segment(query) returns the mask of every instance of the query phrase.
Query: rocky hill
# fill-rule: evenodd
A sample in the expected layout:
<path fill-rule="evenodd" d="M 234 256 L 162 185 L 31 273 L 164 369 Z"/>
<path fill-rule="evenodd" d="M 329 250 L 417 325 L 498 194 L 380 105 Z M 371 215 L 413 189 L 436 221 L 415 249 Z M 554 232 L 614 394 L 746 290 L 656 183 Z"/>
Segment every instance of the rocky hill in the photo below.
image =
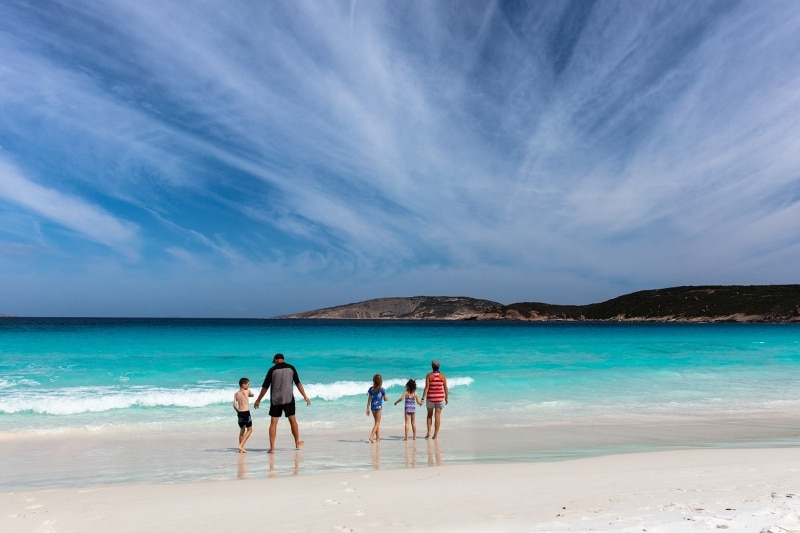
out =
<path fill-rule="evenodd" d="M 460 320 L 478 319 L 485 315 L 488 309 L 495 309 L 503 306 L 499 302 L 463 297 L 439 297 L 417 296 L 413 297 L 380 298 L 366 301 L 289 315 L 280 318 L 325 318 L 348 319 L 437 319 Z"/>
<path fill-rule="evenodd" d="M 763 286 L 688 286 L 641 291 L 618 297 L 604 302 L 585 305 L 558 305 L 535 302 L 525 302 L 506 305 L 496 302 L 465 297 L 433 297 L 383 298 L 290 315 L 281 318 L 399 319 L 484 320 L 564 321 L 691 322 L 800 322 L 800 285 L 767 285 Z"/>

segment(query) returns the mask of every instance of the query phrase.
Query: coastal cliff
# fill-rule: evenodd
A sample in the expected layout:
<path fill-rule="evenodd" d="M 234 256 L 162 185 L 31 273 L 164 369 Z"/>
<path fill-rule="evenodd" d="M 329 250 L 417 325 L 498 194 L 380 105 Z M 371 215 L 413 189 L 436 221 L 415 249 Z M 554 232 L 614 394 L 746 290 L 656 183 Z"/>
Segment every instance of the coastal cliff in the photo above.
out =
<path fill-rule="evenodd" d="M 479 319 L 490 309 L 494 309 L 503 304 L 493 301 L 462 297 L 441 297 L 418 296 L 414 297 L 404 297 L 382 298 L 284 316 L 280 318 L 318 318 L 341 319 L 425 319 L 464 320 Z"/>
<path fill-rule="evenodd" d="M 402 319 L 556 321 L 683 322 L 738 322 L 767 323 L 800 322 L 800 285 L 761 285 L 757 286 L 688 286 L 640 291 L 625 295 L 603 302 L 584 305 L 558 305 L 536 302 L 523 302 L 506 305 L 496 302 L 465 297 L 431 297 L 427 296 L 382 298 L 284 316 L 280 318 L 371 319 Z"/>

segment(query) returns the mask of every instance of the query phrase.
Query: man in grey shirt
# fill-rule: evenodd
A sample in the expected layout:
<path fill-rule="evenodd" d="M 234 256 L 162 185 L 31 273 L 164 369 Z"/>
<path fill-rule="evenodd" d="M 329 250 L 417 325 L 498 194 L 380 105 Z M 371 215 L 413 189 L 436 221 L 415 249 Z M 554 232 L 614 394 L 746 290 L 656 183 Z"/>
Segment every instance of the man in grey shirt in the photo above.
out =
<path fill-rule="evenodd" d="M 277 353 L 273 359 L 273 365 L 267 373 L 260 392 L 254 404 L 254 409 L 259 409 L 260 404 L 267 391 L 271 388 L 269 416 L 271 417 L 269 432 L 270 447 L 267 453 L 274 453 L 278 421 L 282 414 L 288 418 L 295 441 L 295 445 L 298 449 L 305 443 L 300 439 L 298 426 L 295 416 L 295 403 L 293 386 L 295 384 L 308 405 L 312 403 L 304 390 L 295 367 L 285 362 L 283 354 Z"/>

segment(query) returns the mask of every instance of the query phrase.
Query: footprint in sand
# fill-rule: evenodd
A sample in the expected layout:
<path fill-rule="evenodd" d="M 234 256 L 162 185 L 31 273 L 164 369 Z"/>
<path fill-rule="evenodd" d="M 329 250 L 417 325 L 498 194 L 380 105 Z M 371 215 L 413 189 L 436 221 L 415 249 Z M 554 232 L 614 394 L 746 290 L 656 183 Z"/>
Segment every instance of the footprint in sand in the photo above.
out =
<path fill-rule="evenodd" d="M 36 505 L 31 505 L 24 508 L 27 510 L 34 510 L 43 507 L 43 505 L 39 504 L 34 504 Z"/>
<path fill-rule="evenodd" d="M 351 487 L 349 487 L 345 489 L 345 492 L 351 493 L 356 491 L 356 489 Z"/>
<path fill-rule="evenodd" d="M 353 532 L 353 529 L 349 528 L 345 526 L 338 525 L 333 528 L 335 531 L 348 532 Z"/>
<path fill-rule="evenodd" d="M 363 510 L 359 510 L 354 514 L 359 517 L 363 517 L 366 516 L 366 512 Z"/>
<path fill-rule="evenodd" d="M 339 505 L 340 503 L 340 502 L 334 499 L 326 499 L 325 501 L 326 503 Z"/>

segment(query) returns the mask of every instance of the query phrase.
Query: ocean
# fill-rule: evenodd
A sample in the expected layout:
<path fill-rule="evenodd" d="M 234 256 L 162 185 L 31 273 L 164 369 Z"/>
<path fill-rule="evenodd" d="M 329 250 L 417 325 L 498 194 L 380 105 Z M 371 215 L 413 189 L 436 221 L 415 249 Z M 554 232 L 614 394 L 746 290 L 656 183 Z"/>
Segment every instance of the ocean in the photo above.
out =
<path fill-rule="evenodd" d="M 800 324 L 554 323 L 415 321 L 4 318 L 0 320 L 0 448 L 22 442 L 31 450 L 64 436 L 99 441 L 172 435 L 186 446 L 201 440 L 207 450 L 235 450 L 236 424 L 232 401 L 240 377 L 248 377 L 256 395 L 274 354 L 281 351 L 296 368 L 313 405 L 298 404 L 298 421 L 307 440 L 336 442 L 344 457 L 338 458 L 304 448 L 301 474 L 374 466 L 374 457 L 350 455 L 347 446 L 363 446 L 371 427 L 371 418 L 365 417 L 366 393 L 374 373 L 381 373 L 390 401 L 384 412 L 384 467 L 403 467 L 409 454 L 386 454 L 386 441 L 402 438 L 402 405 L 393 406 L 408 379 L 416 379 L 421 389 L 432 359 L 439 359 L 450 386 L 450 403 L 443 411 L 442 436 L 435 456 L 446 462 L 552 460 L 566 457 L 689 446 L 784 446 L 800 444 Z M 268 417 L 264 408 L 254 413 L 254 435 L 248 446 L 264 450 Z M 208 470 L 194 464 L 172 480 L 226 477 L 224 467 Z M 69 475 L 42 471 L 33 486 L 69 484 Z M 118 474 L 119 480 L 165 480 L 145 470 L 140 476 L 129 471 Z M 288 423 L 279 428 L 279 443 L 289 448 Z M 416 422 L 422 436 L 425 432 L 424 408 Z M 460 436 L 457 444 L 447 442 L 447 434 Z M 213 446 L 207 443 L 222 438 L 231 440 Z M 286 468 L 297 474 L 297 461 Z"/>

